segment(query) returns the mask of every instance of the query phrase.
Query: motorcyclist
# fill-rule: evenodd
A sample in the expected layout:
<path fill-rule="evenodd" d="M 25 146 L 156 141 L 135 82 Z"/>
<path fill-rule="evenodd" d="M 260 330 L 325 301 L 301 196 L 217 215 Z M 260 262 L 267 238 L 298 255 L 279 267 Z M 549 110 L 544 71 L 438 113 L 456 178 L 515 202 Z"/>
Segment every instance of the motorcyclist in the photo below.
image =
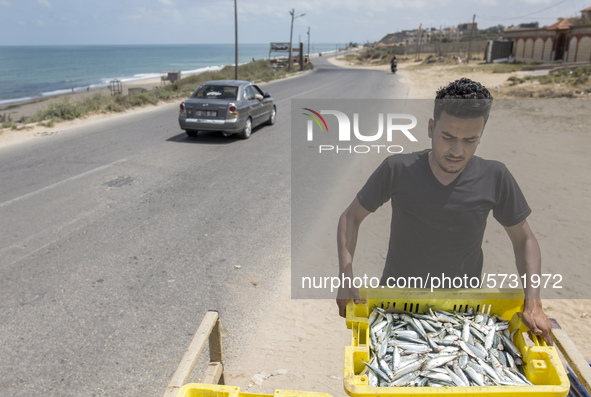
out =
<path fill-rule="evenodd" d="M 397 59 L 395 55 L 394 55 L 391 61 L 391 69 L 393 73 L 397 70 Z"/>

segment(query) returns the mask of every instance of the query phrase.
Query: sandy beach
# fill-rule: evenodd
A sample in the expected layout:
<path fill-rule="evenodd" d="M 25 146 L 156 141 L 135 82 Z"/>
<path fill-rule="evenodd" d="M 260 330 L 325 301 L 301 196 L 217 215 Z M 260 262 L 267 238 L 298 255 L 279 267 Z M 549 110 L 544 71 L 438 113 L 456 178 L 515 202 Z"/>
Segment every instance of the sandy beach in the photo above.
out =
<path fill-rule="evenodd" d="M 544 272 L 564 274 L 565 286 L 575 295 L 579 291 L 582 298 L 591 288 L 588 266 L 591 217 L 588 201 L 591 177 L 586 171 L 589 165 L 587 147 L 591 146 L 591 136 L 586 132 L 589 102 L 584 100 L 577 102 L 557 101 L 552 103 L 554 114 L 564 114 L 563 118 L 551 118 L 535 110 L 537 105 L 526 108 L 522 102 L 501 109 L 489 128 L 494 128 L 495 135 L 487 136 L 476 154 L 486 158 L 494 158 L 507 164 L 525 192 L 534 211 L 529 221 L 542 249 Z M 276 389 L 300 390 L 324 392 L 336 396 L 346 396 L 343 386 L 344 347 L 351 343 L 351 331 L 346 328 L 345 320 L 339 317 L 335 300 L 292 300 L 290 294 L 290 270 L 281 275 L 280 294 L 269 307 L 269 312 L 254 332 L 254 342 L 241 357 L 228 357 L 225 374 L 227 384 L 241 387 L 242 391 L 271 394 Z M 591 299 L 554 299 L 544 301 L 544 310 L 548 316 L 557 320 L 587 360 L 591 360 L 591 347 L 587 341 L 591 324 Z M 449 72 L 449 66 L 443 65 L 420 69 L 411 68 L 414 63 L 400 63 L 398 72 L 402 82 L 410 87 L 409 99 L 431 99 L 438 88 L 460 77 Z M 364 163 L 362 168 L 348 179 L 328 215 L 333 221 L 322 232 L 327 241 L 336 242 L 336 228 L 338 217 L 381 159 L 373 159 Z M 18 131 L 5 130 L 0 135 L 0 147 L 41 138 L 46 134 L 65 133 L 75 127 L 119 116 L 119 114 L 101 114 L 70 122 L 57 124 L 52 128 L 38 126 Z M 503 266 L 514 269 L 514 259 L 508 238 L 500 225 L 491 220 L 485 235 L 485 266 Z M 358 258 L 371 265 L 383 266 L 382 254 L 387 246 L 387 235 L 367 233 L 358 243 Z M 493 96 L 507 86 L 507 79 L 511 74 L 496 74 L 479 72 L 476 66 L 474 72 L 465 76 L 481 82 L 491 89 Z M 380 209 L 383 215 L 367 218 L 367 230 L 388 230 L 389 209 Z M 10 112 L 13 119 L 32 113 L 46 101 L 4 110 L 0 109 L 0 114 Z M 322 260 L 333 265 L 337 262 L 335 245 L 321 248 Z M 520 128 L 517 116 L 532 123 L 541 120 L 537 129 Z M 135 86 L 150 88 L 161 84 L 159 80 L 137 82 Z M 95 92 L 70 94 L 73 101 Z M 341 67 L 354 67 L 343 61 L 332 60 Z M 152 110 L 151 106 L 129 112 L 144 112 Z M 227 330 L 224 338 L 232 338 L 232 330 Z M 388 65 L 375 68 L 388 70 Z M 556 131 L 564 132 L 558 137 Z M 277 370 L 286 370 L 272 375 Z"/>
<path fill-rule="evenodd" d="M 109 87 L 102 87 L 86 91 L 78 91 L 71 93 L 51 96 L 41 97 L 25 100 L 21 102 L 13 102 L 0 105 L 0 114 L 5 114 L 10 116 L 13 121 L 18 121 L 23 117 L 27 117 L 33 115 L 40 109 L 45 106 L 50 102 L 59 99 L 67 98 L 74 102 L 83 100 L 88 97 L 98 94 L 107 96 L 111 95 Z M 122 83 L 122 95 L 128 95 L 130 89 L 141 88 L 148 90 L 161 86 L 162 82 L 160 78 L 149 78 Z"/>
<path fill-rule="evenodd" d="M 120 113 L 105 113 L 89 115 L 75 120 L 61 122 L 56 124 L 52 128 L 36 125 L 27 126 L 17 129 L 0 129 L 0 147 L 41 137 L 65 132 L 73 128 L 92 123 L 98 122 L 122 115 L 127 114 L 148 111 L 155 106 L 144 106 L 146 107 L 136 108 Z M 35 114 L 37 111 L 46 106 L 52 101 L 61 100 L 65 98 L 73 102 L 83 101 L 86 98 L 98 94 L 109 96 L 110 92 L 108 87 L 103 87 L 94 90 L 71 93 L 28 100 L 21 102 L 0 105 L 0 115 L 5 115 L 10 116 L 13 121 L 18 121 L 25 117 L 29 117 Z M 129 82 L 124 84 L 122 94 L 127 95 L 130 89 L 137 88 L 142 88 L 148 90 L 158 87 L 162 84 L 160 78 L 151 78 Z"/>

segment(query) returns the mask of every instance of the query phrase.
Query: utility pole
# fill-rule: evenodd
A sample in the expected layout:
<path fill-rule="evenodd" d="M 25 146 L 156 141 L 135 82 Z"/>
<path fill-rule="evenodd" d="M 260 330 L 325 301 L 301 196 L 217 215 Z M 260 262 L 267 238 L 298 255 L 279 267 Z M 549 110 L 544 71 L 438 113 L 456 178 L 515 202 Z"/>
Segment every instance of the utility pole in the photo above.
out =
<path fill-rule="evenodd" d="M 293 30 L 294 12 L 295 10 L 293 9 L 289 12 L 291 16 L 290 40 L 289 43 L 289 50 L 288 67 L 288 71 L 291 71 L 292 59 L 292 38 Z"/>
<path fill-rule="evenodd" d="M 441 57 L 441 44 L 443 32 L 442 25 L 440 24 L 439 36 L 438 45 L 438 57 Z"/>
<path fill-rule="evenodd" d="M 422 27 L 422 23 L 421 22 L 418 31 L 417 49 L 416 52 L 416 61 L 418 61 L 420 57 L 420 45 L 422 32 L 421 31 Z"/>
<path fill-rule="evenodd" d="M 473 36 L 473 33 L 475 25 L 475 14 L 474 14 L 471 28 L 469 44 L 468 53 L 467 63 L 469 63 L 471 56 L 471 48 Z"/>
<path fill-rule="evenodd" d="M 234 0 L 235 16 L 235 80 L 238 80 L 238 29 L 237 8 L 237 0 Z"/>
<path fill-rule="evenodd" d="M 289 12 L 292 18 L 291 19 L 290 39 L 289 46 L 289 54 L 288 67 L 288 71 L 291 71 L 292 61 L 292 45 L 293 27 L 293 23 L 294 19 L 307 15 L 305 13 L 297 16 L 294 16 L 295 10 L 293 9 Z"/>
<path fill-rule="evenodd" d="M 308 27 L 307 35 L 308 35 L 307 52 L 308 59 L 309 59 L 310 53 L 310 27 Z"/>

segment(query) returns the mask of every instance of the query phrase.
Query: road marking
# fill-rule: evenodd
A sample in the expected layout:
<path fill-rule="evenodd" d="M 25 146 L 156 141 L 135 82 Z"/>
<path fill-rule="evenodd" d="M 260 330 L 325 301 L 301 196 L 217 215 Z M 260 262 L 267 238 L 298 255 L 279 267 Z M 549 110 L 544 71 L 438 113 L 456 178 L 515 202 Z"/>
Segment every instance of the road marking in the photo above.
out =
<path fill-rule="evenodd" d="M 53 184 L 45 187 L 38 190 L 15 198 L 2 203 L 0 203 L 0 208 L 7 206 L 15 202 L 31 197 L 35 195 L 62 185 L 62 184 L 76 180 L 111 167 L 120 163 L 127 161 L 126 159 L 122 159 L 88 171 Z"/>
<path fill-rule="evenodd" d="M 276 102 L 278 104 L 288 101 L 289 101 L 294 98 L 307 94 L 314 91 L 320 90 L 331 85 L 335 84 L 335 82 L 330 82 L 332 83 L 329 83 L 319 87 L 316 87 L 307 91 L 301 93 L 297 93 L 297 94 L 283 99 Z"/>

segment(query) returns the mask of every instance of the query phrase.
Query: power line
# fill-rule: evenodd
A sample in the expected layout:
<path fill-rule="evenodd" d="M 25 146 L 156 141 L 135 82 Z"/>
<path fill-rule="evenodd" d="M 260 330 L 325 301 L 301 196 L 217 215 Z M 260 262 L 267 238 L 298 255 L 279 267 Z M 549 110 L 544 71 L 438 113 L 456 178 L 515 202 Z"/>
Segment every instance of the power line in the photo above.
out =
<path fill-rule="evenodd" d="M 570 0 L 561 0 L 559 2 L 529 14 L 514 17 L 498 16 L 482 16 L 478 15 L 479 19 L 490 20 L 500 20 L 498 19 L 507 20 L 512 20 L 526 18 L 544 11 L 557 6 L 566 2 Z"/>
<path fill-rule="evenodd" d="M 268 18 L 264 18 L 259 15 L 252 12 L 246 7 L 245 8 L 244 4 L 240 3 L 238 6 L 238 7 L 241 12 L 245 12 L 251 16 L 255 18 L 265 22 L 268 23 Z"/>

